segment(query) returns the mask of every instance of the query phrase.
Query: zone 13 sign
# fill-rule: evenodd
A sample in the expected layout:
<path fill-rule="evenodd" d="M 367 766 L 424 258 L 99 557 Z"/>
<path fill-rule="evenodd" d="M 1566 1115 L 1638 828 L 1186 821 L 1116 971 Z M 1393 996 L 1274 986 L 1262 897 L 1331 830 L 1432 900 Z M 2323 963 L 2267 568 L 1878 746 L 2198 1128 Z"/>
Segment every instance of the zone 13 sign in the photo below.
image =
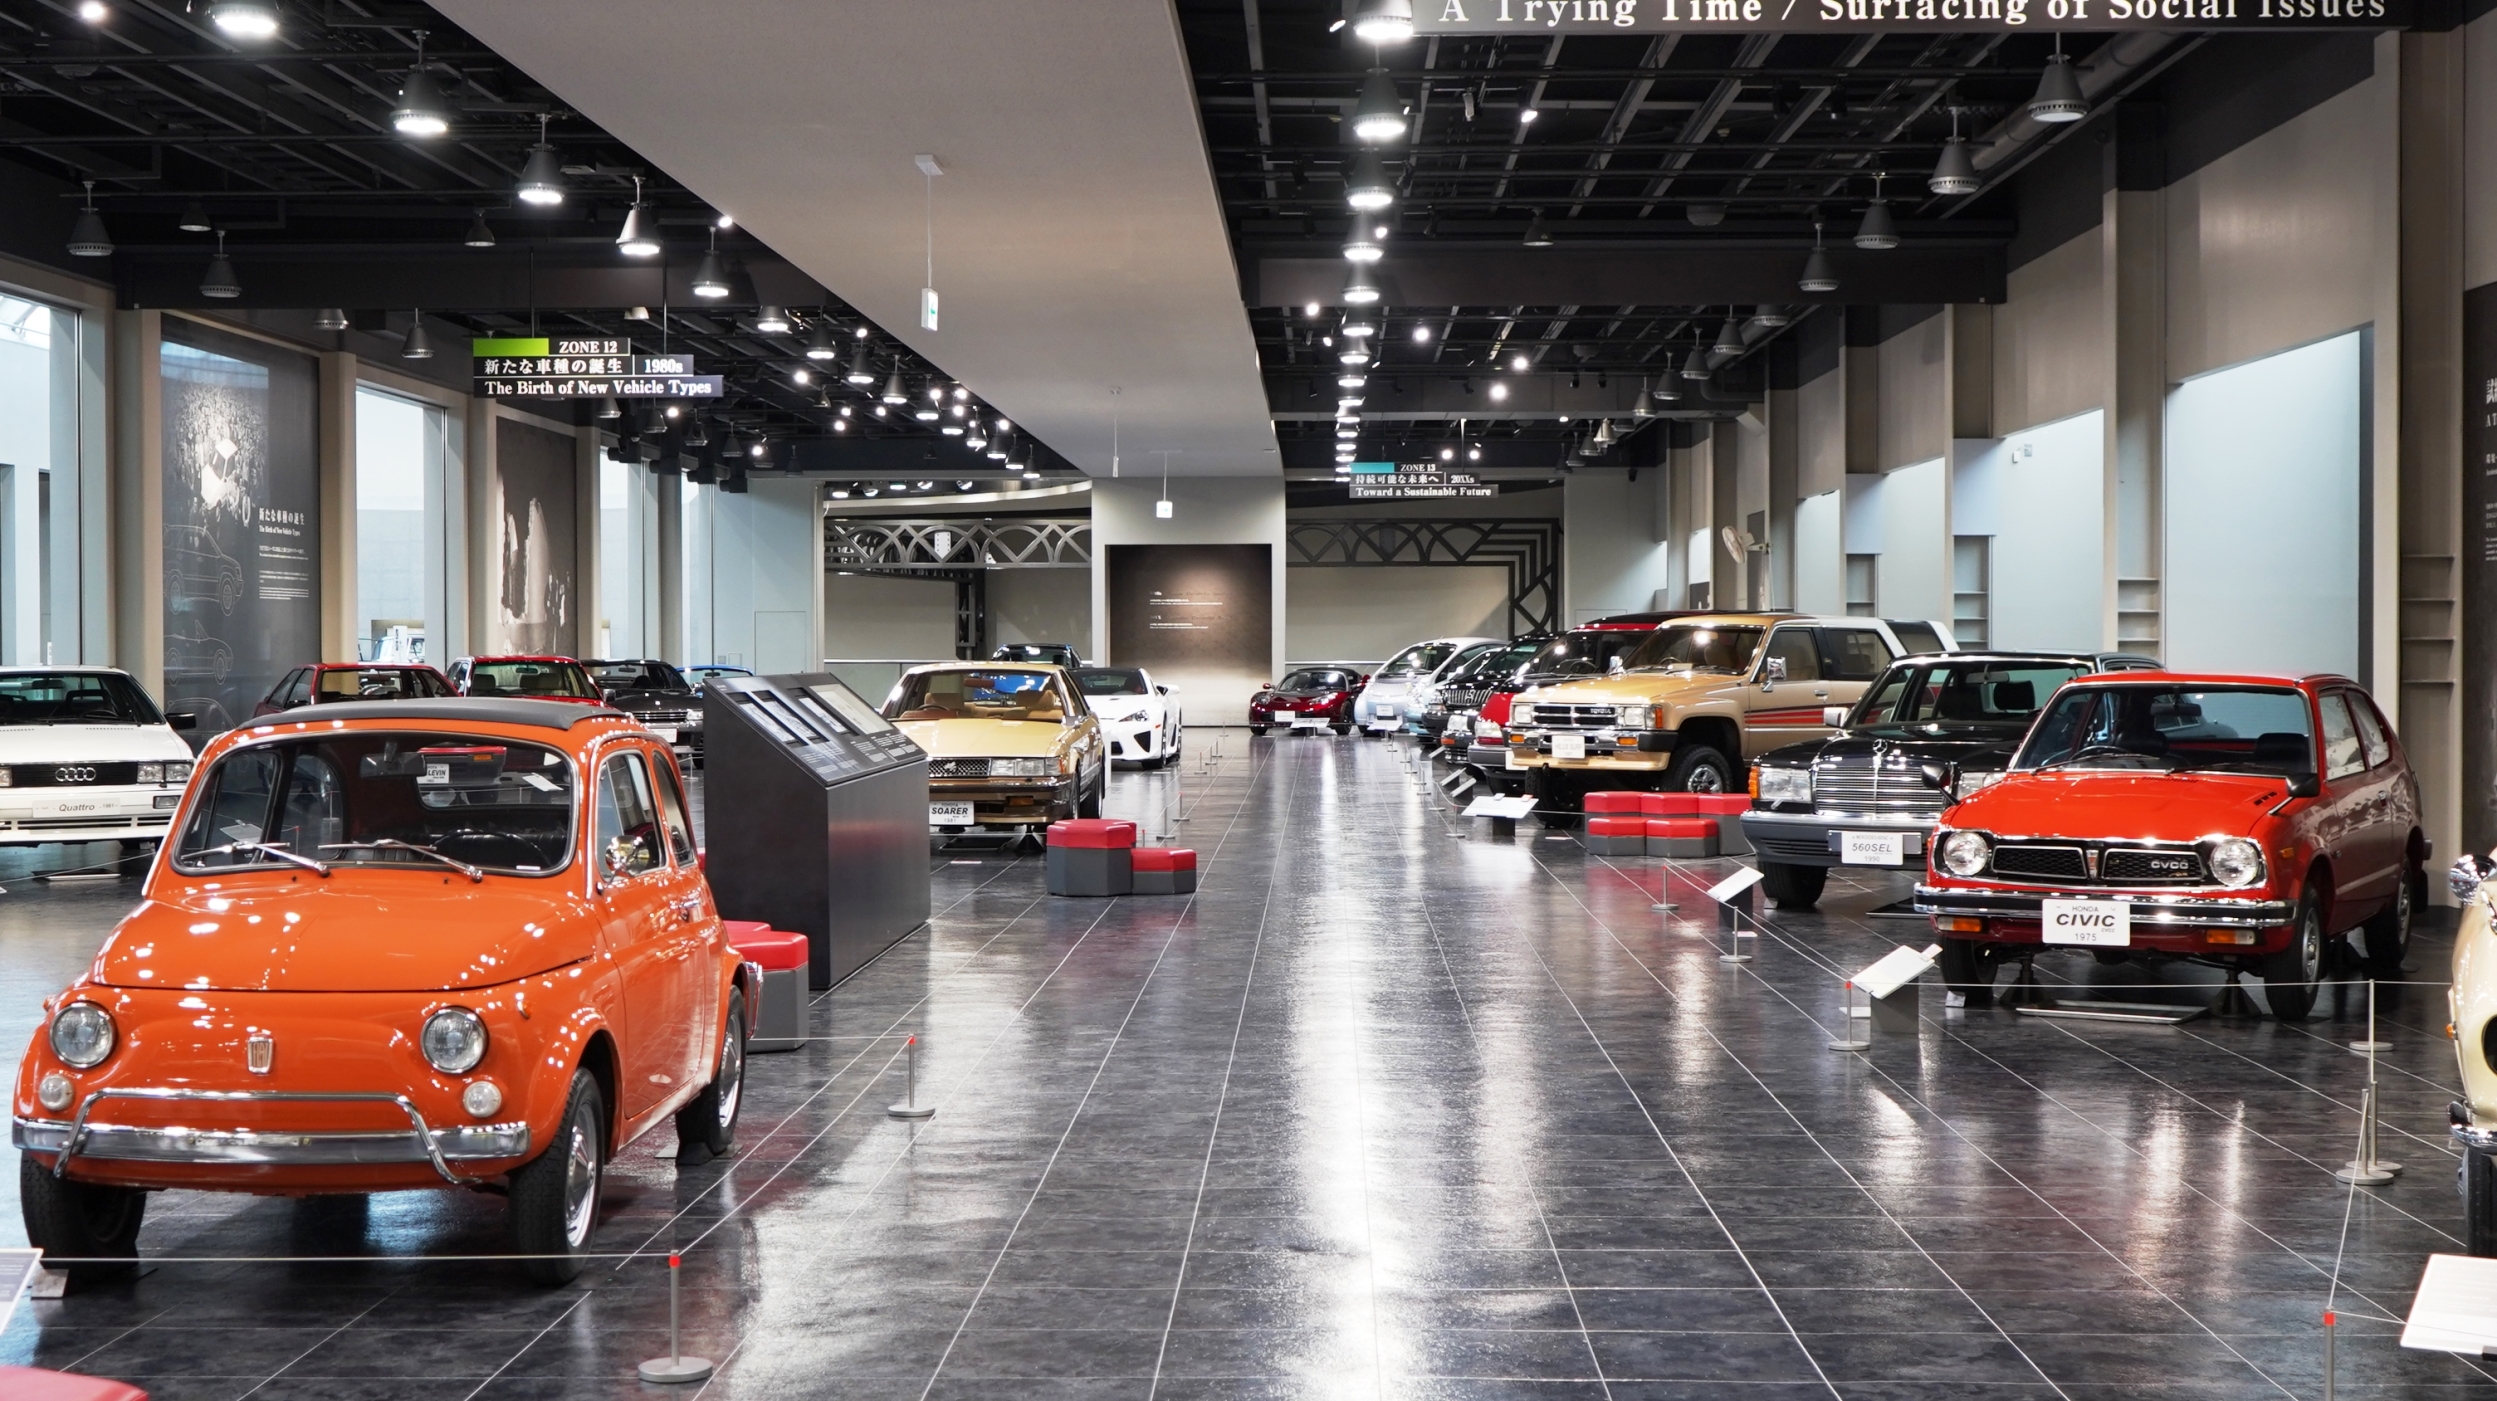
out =
<path fill-rule="evenodd" d="M 1417 0 L 1414 32 L 1426 35 L 1545 32 L 1592 34 L 1659 31 L 1812 32 L 1920 31 L 1929 32 L 2019 30 L 2036 24 L 2067 31 L 2175 30 L 2376 29 L 2408 27 L 2413 0 Z"/>

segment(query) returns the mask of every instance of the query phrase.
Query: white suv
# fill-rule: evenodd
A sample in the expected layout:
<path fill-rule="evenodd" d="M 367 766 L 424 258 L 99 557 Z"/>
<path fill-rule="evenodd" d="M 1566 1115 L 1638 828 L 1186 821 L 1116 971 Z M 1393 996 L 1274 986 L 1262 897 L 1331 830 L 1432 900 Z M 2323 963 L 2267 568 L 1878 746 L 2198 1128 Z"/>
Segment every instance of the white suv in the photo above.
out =
<path fill-rule="evenodd" d="M 0 846 L 107 840 L 154 845 L 166 835 L 193 766 L 193 753 L 176 732 L 196 723 L 189 714 L 168 718 L 129 674 L 107 668 L 0 667 Z"/>

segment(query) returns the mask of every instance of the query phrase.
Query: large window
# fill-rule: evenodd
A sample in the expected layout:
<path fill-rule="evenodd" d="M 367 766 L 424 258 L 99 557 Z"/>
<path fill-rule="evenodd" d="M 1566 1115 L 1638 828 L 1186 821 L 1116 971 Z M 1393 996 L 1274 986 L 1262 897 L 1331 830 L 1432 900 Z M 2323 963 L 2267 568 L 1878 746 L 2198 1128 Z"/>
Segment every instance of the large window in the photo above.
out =
<path fill-rule="evenodd" d="M 0 293 L 0 661 L 17 666 L 74 662 L 81 659 L 79 562 L 81 322 L 77 314 Z"/>
<path fill-rule="evenodd" d="M 357 397 L 356 496 L 356 595 L 354 612 L 360 660 L 439 663 L 451 654 L 442 644 L 446 619 L 445 581 L 457 573 L 448 567 L 445 493 L 449 488 L 449 415 L 443 409 L 374 388 L 360 386 Z"/>
<path fill-rule="evenodd" d="M 599 579 L 596 645 L 600 658 L 648 659 L 659 655 L 658 493 L 663 479 L 637 463 L 624 463 L 602 453 L 599 465 Z"/>

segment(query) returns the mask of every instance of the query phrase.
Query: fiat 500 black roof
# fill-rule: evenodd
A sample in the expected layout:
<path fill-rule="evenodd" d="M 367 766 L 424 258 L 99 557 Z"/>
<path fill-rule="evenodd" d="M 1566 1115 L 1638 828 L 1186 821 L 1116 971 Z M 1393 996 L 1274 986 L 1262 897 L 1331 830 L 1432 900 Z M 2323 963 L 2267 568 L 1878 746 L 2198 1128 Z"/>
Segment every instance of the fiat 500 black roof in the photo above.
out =
<path fill-rule="evenodd" d="M 384 701 L 350 701 L 306 706 L 271 719 L 274 723 L 311 722 L 330 720 L 438 720 L 504 724 L 566 730 L 584 721 L 599 718 L 632 720 L 625 712 L 607 706 L 532 699 L 447 697 Z"/>

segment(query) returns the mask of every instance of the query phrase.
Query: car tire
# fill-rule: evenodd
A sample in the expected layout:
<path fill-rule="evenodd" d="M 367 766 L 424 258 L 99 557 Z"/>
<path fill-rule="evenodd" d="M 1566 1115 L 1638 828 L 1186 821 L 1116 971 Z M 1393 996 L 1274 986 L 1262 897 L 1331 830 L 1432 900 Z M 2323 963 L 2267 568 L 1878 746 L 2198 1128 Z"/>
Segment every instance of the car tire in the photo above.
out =
<path fill-rule="evenodd" d="M 1705 744 L 1685 744 L 1676 749 L 1662 785 L 1664 791 L 1724 794 L 1733 790 L 1734 766 L 1722 753 Z"/>
<path fill-rule="evenodd" d="M 1262 725 L 1251 725 L 1248 727 L 1253 737 L 1262 737 L 1266 735 L 1269 727 Z"/>
<path fill-rule="evenodd" d="M 1781 910 L 1811 910 L 1824 891 L 1828 871 L 1827 867 L 1762 861 L 1759 866 L 1762 876 L 1762 887 L 1771 902 Z"/>
<path fill-rule="evenodd" d="M 1938 965 L 1947 991 L 1961 994 L 1969 1006 L 1992 1005 L 1994 983 L 2003 960 L 2001 946 L 1965 939 L 1942 938 Z"/>
<path fill-rule="evenodd" d="M 1331 726 L 1333 733 L 1340 737 L 1347 736 L 1353 732 L 1354 727 L 1348 723 L 1339 723 Z"/>
<path fill-rule="evenodd" d="M 747 1024 L 743 991 L 731 990 L 717 1073 L 698 1095 L 679 1110 L 674 1118 L 680 1144 L 679 1163 L 700 1163 L 726 1154 L 732 1146 L 742 1100 Z"/>
<path fill-rule="evenodd" d="M 2417 911 L 2425 902 L 2425 872 L 2406 864 L 2394 903 L 2361 926 L 2362 968 L 2369 977 L 2388 981 L 2400 978 L 2410 946 Z"/>
<path fill-rule="evenodd" d="M 2465 1147 L 2458 1170 L 2459 1185 L 2463 1207 L 2464 1241 L 2467 1254 L 2476 1257 L 2497 1257 L 2497 1155 L 2479 1148 Z"/>
<path fill-rule="evenodd" d="M 1583 822 L 1584 789 L 1574 777 L 1560 773 L 1548 767 L 1532 769 L 1528 782 L 1535 801 L 1535 816 L 1542 826 L 1558 830 L 1576 830 Z"/>
<path fill-rule="evenodd" d="M 2327 941 L 2322 906 L 2311 888 L 2302 895 L 2290 926 L 2292 936 L 2287 948 L 2264 957 L 2257 967 L 2273 1017 L 2286 1022 L 2302 1021 L 2311 1013 L 2319 992 Z"/>
<path fill-rule="evenodd" d="M 509 1176 L 508 1212 L 515 1253 L 525 1256 L 522 1269 L 536 1283 L 551 1286 L 566 1284 L 580 1273 L 595 1229 L 606 1158 L 606 1111 L 597 1081 L 585 1068 L 575 1073 L 557 1128 L 544 1151 Z"/>
<path fill-rule="evenodd" d="M 111 1261 L 135 1261 L 137 1239 L 145 1212 L 147 1193 L 139 1189 L 103 1185 L 53 1176 L 50 1166 L 22 1152 L 19 1189 L 23 1224 L 28 1241 L 47 1256 L 108 1263 L 86 1263 L 67 1267 L 74 1283 L 110 1278 L 133 1267 Z"/>
<path fill-rule="evenodd" d="M 1106 786 L 1106 771 L 1101 783 L 1087 793 L 1080 792 L 1076 802 L 1075 816 L 1080 819 L 1097 819 L 1101 816 L 1102 791 Z"/>

